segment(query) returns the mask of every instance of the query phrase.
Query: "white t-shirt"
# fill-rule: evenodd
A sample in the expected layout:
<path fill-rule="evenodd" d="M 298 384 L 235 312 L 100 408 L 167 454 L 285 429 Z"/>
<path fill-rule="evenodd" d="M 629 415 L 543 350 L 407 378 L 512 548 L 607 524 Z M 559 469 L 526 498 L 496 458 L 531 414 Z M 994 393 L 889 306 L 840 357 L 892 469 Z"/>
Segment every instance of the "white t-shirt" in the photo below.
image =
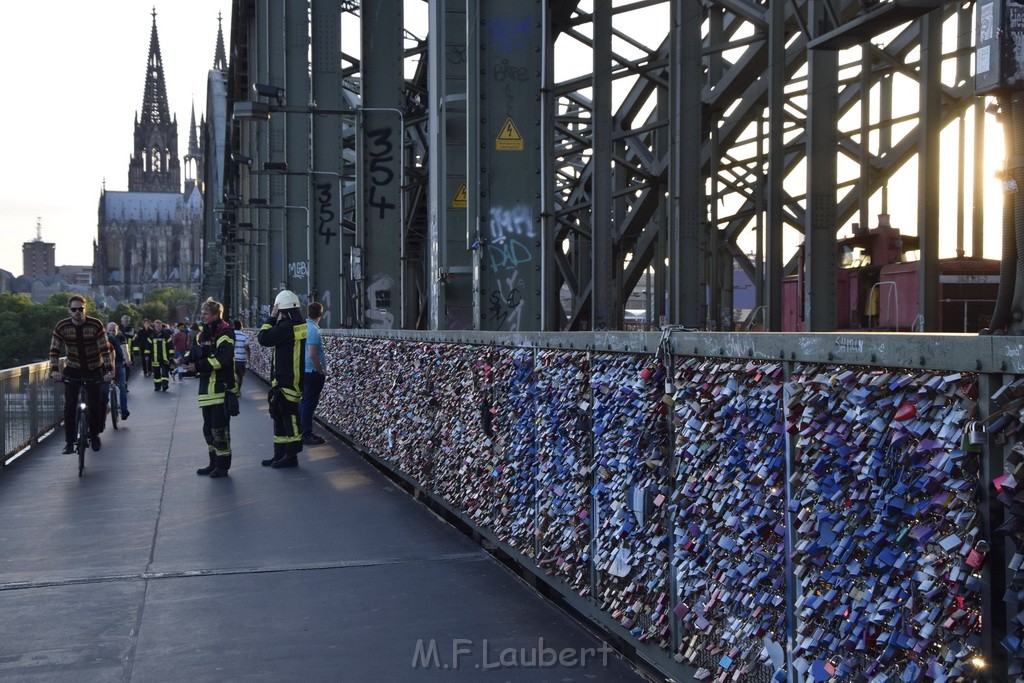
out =
<path fill-rule="evenodd" d="M 235 330 L 235 353 L 234 357 L 236 362 L 247 362 L 247 356 L 246 351 L 249 345 L 249 339 L 247 334 L 240 330 Z"/>

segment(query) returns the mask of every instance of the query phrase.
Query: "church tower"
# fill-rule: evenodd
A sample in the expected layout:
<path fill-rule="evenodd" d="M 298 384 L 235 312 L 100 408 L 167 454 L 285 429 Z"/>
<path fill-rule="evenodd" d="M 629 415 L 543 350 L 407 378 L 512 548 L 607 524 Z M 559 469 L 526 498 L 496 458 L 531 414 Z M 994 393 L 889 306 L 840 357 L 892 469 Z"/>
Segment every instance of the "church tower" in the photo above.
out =
<path fill-rule="evenodd" d="M 165 80 L 156 23 L 156 12 L 154 7 L 147 70 L 141 114 L 136 114 L 134 137 L 134 152 L 129 164 L 129 192 L 158 192 L 181 193 L 181 180 L 176 117 L 172 119 L 169 110 Z"/>
<path fill-rule="evenodd" d="M 104 183 L 99 202 L 97 239 L 94 243 L 93 276 L 97 296 L 107 296 L 107 302 L 130 301 L 141 304 L 146 294 L 154 289 L 168 287 L 198 290 L 202 280 L 203 256 L 203 175 L 199 171 L 204 153 L 198 138 L 194 109 L 185 164 L 187 181 L 182 189 L 182 163 L 178 153 L 177 123 L 170 113 L 154 9 L 142 107 L 135 115 L 133 153 L 129 163 L 127 191 L 109 190 Z M 189 172 L 190 164 L 197 172 Z"/>

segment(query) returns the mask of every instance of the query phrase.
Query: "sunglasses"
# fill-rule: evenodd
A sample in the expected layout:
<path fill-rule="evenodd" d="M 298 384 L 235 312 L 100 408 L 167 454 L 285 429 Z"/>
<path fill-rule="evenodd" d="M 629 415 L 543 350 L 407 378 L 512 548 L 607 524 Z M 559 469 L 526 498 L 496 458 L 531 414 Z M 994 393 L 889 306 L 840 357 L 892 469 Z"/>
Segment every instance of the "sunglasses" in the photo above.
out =
<path fill-rule="evenodd" d="M 70 307 L 70 311 L 75 312 L 80 312 L 85 310 L 84 307 Z"/>

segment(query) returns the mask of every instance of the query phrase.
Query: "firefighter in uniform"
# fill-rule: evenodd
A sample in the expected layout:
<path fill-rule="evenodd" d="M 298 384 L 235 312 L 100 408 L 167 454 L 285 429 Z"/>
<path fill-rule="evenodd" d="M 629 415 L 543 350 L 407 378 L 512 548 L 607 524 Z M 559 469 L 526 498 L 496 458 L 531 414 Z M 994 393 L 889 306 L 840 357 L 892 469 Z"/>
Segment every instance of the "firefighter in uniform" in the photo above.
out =
<path fill-rule="evenodd" d="M 169 387 L 169 374 L 172 355 L 171 336 L 170 332 L 164 328 L 162 321 L 156 319 L 153 324 L 153 330 L 150 340 L 151 355 L 150 359 L 155 391 L 167 391 Z"/>
<path fill-rule="evenodd" d="M 270 410 L 274 428 L 274 457 L 260 461 L 262 465 L 276 468 L 297 467 L 297 455 L 302 449 L 302 440 L 298 412 L 306 350 L 307 323 L 301 311 L 298 297 L 290 290 L 283 290 L 277 296 L 269 318 L 262 326 L 257 336 L 258 343 L 264 347 L 272 347 L 271 358 L 271 370 Z"/>
<path fill-rule="evenodd" d="M 196 474 L 217 478 L 227 476 L 231 463 L 230 431 L 229 423 L 232 412 L 229 407 L 231 399 L 237 400 L 234 367 L 234 330 L 223 318 L 223 305 L 210 297 L 201 307 L 202 328 L 187 356 L 187 370 L 199 376 L 198 402 L 203 416 L 203 432 L 209 451 L 209 465 L 196 470 Z"/>

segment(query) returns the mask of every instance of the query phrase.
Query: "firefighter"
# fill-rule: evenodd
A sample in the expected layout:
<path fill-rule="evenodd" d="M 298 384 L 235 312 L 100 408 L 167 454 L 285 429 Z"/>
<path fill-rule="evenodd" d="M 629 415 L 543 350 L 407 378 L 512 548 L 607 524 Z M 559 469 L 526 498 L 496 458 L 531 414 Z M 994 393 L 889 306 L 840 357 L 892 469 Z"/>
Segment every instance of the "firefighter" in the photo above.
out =
<path fill-rule="evenodd" d="M 277 295 L 272 311 L 257 336 L 258 343 L 264 347 L 272 347 L 271 358 L 271 388 L 269 397 L 270 409 L 274 430 L 274 452 L 272 457 L 261 461 L 261 465 L 276 468 L 296 467 L 298 463 L 297 455 L 302 449 L 302 441 L 298 410 L 301 394 L 306 348 L 307 324 L 301 311 L 298 297 L 290 290 L 283 290 Z"/>
<path fill-rule="evenodd" d="M 188 372 L 197 373 L 199 380 L 198 401 L 203 417 L 203 432 L 209 451 L 209 465 L 196 470 L 196 474 L 217 478 L 227 476 L 231 463 L 230 429 L 229 425 L 230 417 L 237 412 L 236 382 L 234 372 L 234 330 L 223 318 L 223 305 L 210 297 L 203 304 L 201 310 L 202 328 L 185 361 Z M 230 408 L 232 399 L 236 410 Z"/>
<path fill-rule="evenodd" d="M 171 333 L 165 329 L 162 321 L 158 319 L 153 322 L 153 329 L 150 339 L 150 345 L 151 353 L 150 358 L 151 368 L 154 384 L 154 391 L 167 391 L 169 387 L 169 374 L 172 355 L 171 350 Z"/>

